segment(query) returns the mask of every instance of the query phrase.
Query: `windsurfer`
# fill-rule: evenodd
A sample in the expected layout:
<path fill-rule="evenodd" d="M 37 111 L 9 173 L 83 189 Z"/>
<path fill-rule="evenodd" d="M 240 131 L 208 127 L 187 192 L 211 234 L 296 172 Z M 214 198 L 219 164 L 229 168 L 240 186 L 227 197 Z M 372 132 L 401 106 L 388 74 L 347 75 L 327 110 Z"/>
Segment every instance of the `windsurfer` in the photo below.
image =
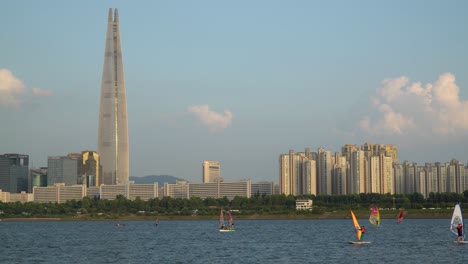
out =
<path fill-rule="evenodd" d="M 362 241 L 365 233 L 366 233 L 366 230 L 364 226 L 362 226 L 358 229 L 361 231 L 361 236 L 359 240 L 360 241 Z"/>
<path fill-rule="evenodd" d="M 457 241 L 459 242 L 464 240 L 463 233 L 463 227 L 461 223 L 459 223 L 457 227 L 458 236 Z"/>

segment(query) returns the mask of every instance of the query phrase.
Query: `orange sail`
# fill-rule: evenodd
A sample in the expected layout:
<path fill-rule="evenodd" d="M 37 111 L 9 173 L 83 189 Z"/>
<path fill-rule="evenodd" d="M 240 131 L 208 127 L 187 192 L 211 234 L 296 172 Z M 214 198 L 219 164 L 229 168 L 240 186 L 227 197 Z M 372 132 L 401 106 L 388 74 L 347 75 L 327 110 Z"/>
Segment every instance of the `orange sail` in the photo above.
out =
<path fill-rule="evenodd" d="M 361 237 L 362 233 L 360 229 L 360 226 L 352 210 L 350 210 L 351 215 L 353 222 L 353 224 L 355 228 L 357 240 L 359 241 Z"/>

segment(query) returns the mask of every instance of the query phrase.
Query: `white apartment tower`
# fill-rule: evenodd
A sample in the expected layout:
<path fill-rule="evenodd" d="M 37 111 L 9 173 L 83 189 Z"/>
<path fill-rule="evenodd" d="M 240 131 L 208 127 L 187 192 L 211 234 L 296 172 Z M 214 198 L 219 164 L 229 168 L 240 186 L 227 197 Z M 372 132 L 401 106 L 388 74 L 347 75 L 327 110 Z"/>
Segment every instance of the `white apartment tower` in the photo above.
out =
<path fill-rule="evenodd" d="M 279 163 L 280 169 L 279 181 L 280 183 L 280 193 L 284 193 L 286 195 L 296 195 L 298 192 L 298 165 L 297 167 L 298 161 L 296 155 L 293 150 L 289 150 L 289 154 L 284 154 L 280 155 Z"/>
<path fill-rule="evenodd" d="M 279 158 L 279 173 L 280 193 L 287 195 L 312 194 L 316 195 L 317 193 L 316 161 L 314 160 L 314 156 L 308 148 L 307 151 L 295 153 L 294 150 L 290 150 L 288 154 L 282 154 Z"/>
<path fill-rule="evenodd" d="M 393 194 L 395 193 L 394 187 L 394 183 L 393 162 L 393 158 L 389 156 L 384 156 L 382 153 L 380 157 L 381 161 L 381 172 L 382 176 L 381 185 L 381 193 L 384 194 L 388 193 Z"/>
<path fill-rule="evenodd" d="M 323 194 L 332 195 L 332 165 L 333 167 L 332 155 L 330 151 L 326 151 L 322 148 L 318 148 L 317 172 L 318 194 Z"/>
<path fill-rule="evenodd" d="M 317 176 L 316 172 L 317 170 L 316 165 L 316 161 L 314 160 L 306 160 L 304 164 L 304 179 L 305 179 L 304 183 L 305 191 L 304 189 L 304 194 L 308 194 L 317 195 Z"/>
<path fill-rule="evenodd" d="M 351 152 L 350 162 L 350 193 L 358 194 L 361 193 L 365 193 L 366 188 L 365 187 L 365 160 L 364 151 L 356 149 Z"/>
<path fill-rule="evenodd" d="M 373 156 L 371 157 L 370 158 L 370 169 L 369 174 L 370 184 L 370 188 L 369 192 L 372 193 L 380 193 L 381 191 L 381 185 L 380 187 L 381 178 L 380 157 L 378 156 Z"/>
<path fill-rule="evenodd" d="M 332 175 L 332 190 L 333 194 L 347 194 L 348 186 L 347 188 L 348 180 L 348 163 L 346 159 L 346 156 L 340 156 L 339 153 L 335 153 L 335 159 L 334 157 L 335 162 L 333 166 Z"/>

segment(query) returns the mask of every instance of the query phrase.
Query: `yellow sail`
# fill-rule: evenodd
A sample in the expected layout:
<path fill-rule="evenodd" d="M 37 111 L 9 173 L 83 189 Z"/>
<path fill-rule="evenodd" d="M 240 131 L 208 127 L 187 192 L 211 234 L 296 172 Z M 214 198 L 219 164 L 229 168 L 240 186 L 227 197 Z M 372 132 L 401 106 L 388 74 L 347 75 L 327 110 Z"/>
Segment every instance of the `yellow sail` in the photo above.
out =
<path fill-rule="evenodd" d="M 362 232 L 361 234 L 360 226 L 352 210 L 350 210 L 351 215 L 353 222 L 354 228 L 355 226 L 357 240 L 359 241 L 361 237 Z"/>

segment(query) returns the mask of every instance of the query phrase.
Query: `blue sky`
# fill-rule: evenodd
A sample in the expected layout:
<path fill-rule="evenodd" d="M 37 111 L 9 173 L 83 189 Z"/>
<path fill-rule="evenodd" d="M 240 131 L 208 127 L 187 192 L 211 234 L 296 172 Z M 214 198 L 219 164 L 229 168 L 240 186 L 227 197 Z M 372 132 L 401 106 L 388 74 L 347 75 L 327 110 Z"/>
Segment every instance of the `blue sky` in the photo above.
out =
<path fill-rule="evenodd" d="M 221 164 L 221 175 L 228 181 L 243 179 L 278 181 L 278 156 L 291 150 L 302 151 L 307 147 L 314 151 L 319 147 L 338 152 L 344 144 L 361 144 L 368 142 L 398 145 L 400 159 L 419 163 L 452 160 L 468 161 L 465 144 L 468 139 L 468 28 L 468 1 L 173 1 L 4 1 L 0 9 L 0 141 L 0 153 L 28 154 L 34 166 L 47 166 L 47 157 L 85 150 L 96 150 L 100 88 L 108 8 L 119 8 L 129 120 L 130 176 L 168 174 L 196 182 L 201 182 L 201 165 L 204 160 L 218 160 Z"/>

